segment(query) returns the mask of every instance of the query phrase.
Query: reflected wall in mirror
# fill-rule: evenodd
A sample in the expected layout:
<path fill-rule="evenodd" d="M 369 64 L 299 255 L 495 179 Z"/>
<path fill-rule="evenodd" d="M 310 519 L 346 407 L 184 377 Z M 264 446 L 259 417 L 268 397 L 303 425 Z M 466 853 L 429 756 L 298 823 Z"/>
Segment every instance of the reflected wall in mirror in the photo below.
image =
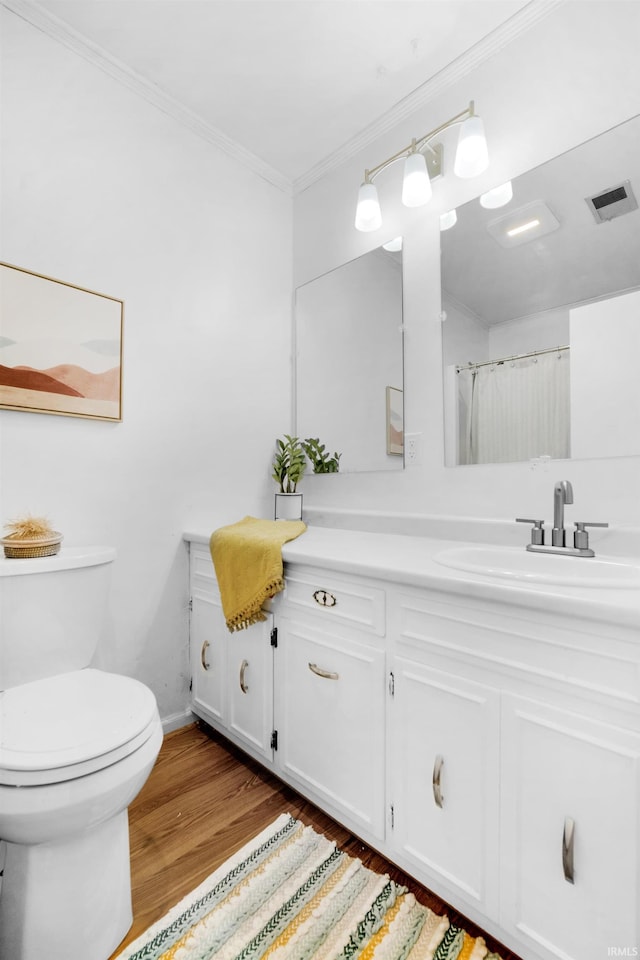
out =
<path fill-rule="evenodd" d="M 402 250 L 387 250 L 381 247 L 365 254 L 297 288 L 295 299 L 296 377 L 296 434 L 302 438 L 319 438 L 329 451 L 341 453 L 339 472 L 379 471 L 403 469 L 403 457 L 388 451 L 387 387 L 403 391 L 402 276 Z"/>
<path fill-rule="evenodd" d="M 637 373 L 640 338 L 640 215 L 635 199 L 640 197 L 640 117 L 636 117 L 512 181 L 512 199 L 498 209 L 485 209 L 478 199 L 459 207 L 455 227 L 441 233 L 441 261 L 445 400 L 445 462 L 449 465 L 526 460 L 545 456 L 583 458 L 640 455 L 640 379 Z"/>

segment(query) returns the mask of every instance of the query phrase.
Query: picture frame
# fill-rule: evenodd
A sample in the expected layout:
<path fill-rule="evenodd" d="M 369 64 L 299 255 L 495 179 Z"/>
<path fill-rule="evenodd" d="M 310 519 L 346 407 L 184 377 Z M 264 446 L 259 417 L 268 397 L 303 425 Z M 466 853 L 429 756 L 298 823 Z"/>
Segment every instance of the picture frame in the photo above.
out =
<path fill-rule="evenodd" d="M 116 421 L 122 421 L 122 363 L 124 304 L 122 300 L 0 261 L 0 408 L 4 409 Z"/>
<path fill-rule="evenodd" d="M 403 394 L 403 390 L 390 386 L 386 386 L 386 451 L 389 456 L 403 456 L 404 452 Z"/>

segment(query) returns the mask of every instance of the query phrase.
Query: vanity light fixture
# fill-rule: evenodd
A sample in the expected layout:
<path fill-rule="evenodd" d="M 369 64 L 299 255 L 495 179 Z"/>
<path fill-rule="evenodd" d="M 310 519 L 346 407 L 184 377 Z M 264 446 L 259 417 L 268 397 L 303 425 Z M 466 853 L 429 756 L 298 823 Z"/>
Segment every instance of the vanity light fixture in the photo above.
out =
<path fill-rule="evenodd" d="M 496 187 L 481 195 L 480 200 L 480 205 L 486 209 L 494 209 L 499 208 L 509 203 L 513 196 L 513 191 L 511 181 L 507 182 Z"/>
<path fill-rule="evenodd" d="M 405 160 L 402 193 L 402 201 L 405 206 L 412 207 L 421 206 L 428 202 L 432 194 L 431 179 L 441 174 L 442 145 L 432 143 L 433 139 L 453 125 L 461 124 L 454 163 L 454 174 L 465 179 L 477 176 L 487 168 L 489 161 L 482 119 L 474 114 L 474 102 L 471 101 L 468 108 L 419 138 L 414 138 L 411 143 L 373 168 L 365 170 L 364 179 L 359 190 L 355 221 L 356 230 L 369 232 L 380 228 L 382 221 L 377 189 L 373 181 L 386 168 L 400 159 Z"/>
<path fill-rule="evenodd" d="M 454 209 L 440 215 L 440 232 L 445 231 L 449 229 L 454 226 L 457 222 L 457 213 L 455 209 Z"/>

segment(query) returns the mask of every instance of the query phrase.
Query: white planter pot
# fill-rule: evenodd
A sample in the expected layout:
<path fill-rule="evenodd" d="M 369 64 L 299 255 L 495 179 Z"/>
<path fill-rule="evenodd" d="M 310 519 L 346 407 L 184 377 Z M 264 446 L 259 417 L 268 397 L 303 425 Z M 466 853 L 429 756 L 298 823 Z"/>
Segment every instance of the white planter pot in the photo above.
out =
<path fill-rule="evenodd" d="M 275 493 L 275 519 L 292 520 L 302 520 L 302 493 Z"/>

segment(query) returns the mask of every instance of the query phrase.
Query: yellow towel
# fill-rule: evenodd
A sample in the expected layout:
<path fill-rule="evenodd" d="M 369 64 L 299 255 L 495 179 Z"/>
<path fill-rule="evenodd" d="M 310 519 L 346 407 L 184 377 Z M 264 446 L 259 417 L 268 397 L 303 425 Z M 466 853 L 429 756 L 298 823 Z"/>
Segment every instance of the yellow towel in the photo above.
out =
<path fill-rule="evenodd" d="M 296 538 L 307 529 L 303 521 L 276 520 L 272 521 L 246 516 L 242 521 L 220 528 L 213 532 L 210 539 L 210 549 L 221 597 L 223 611 L 228 629 L 233 632 L 267 619 L 261 608 L 264 601 L 284 589 L 283 566 L 281 547 L 285 543 Z"/>

